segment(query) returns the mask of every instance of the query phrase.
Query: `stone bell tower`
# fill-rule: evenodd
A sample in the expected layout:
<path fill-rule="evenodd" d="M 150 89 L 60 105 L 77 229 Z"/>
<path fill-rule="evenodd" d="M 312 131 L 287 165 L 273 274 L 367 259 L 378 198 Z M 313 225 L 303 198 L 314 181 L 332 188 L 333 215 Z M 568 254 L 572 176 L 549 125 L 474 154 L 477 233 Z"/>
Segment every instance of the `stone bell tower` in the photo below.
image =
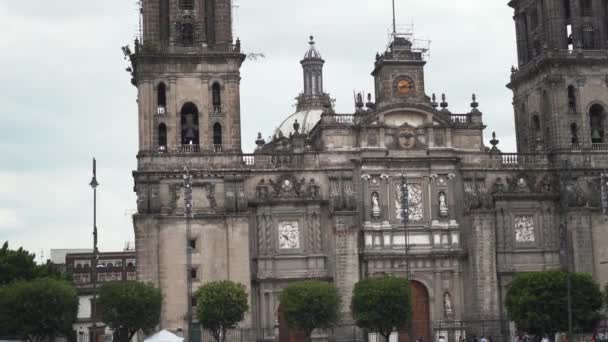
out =
<path fill-rule="evenodd" d="M 143 32 L 129 56 L 132 63 L 132 83 L 138 88 L 139 148 L 137 170 L 133 172 L 138 210 L 133 217 L 138 263 L 138 280 L 153 284 L 162 290 L 163 300 L 160 327 L 174 332 L 188 334 L 198 325 L 193 323 L 196 303 L 191 296 L 203 282 L 228 279 L 250 287 L 248 218 L 243 212 L 247 210 L 242 178 L 235 172 L 222 172 L 221 162 L 241 158 L 240 84 L 240 67 L 246 57 L 240 52 L 240 41 L 233 42 L 231 0 L 146 0 L 141 2 Z M 191 178 L 191 184 L 183 180 L 186 172 Z"/>
<path fill-rule="evenodd" d="M 509 86 L 514 92 L 515 119 L 519 152 L 571 152 L 604 149 L 608 140 L 607 131 L 608 77 L 608 0 L 580 0 L 534 1 L 513 0 L 508 3 L 515 11 L 514 18 L 517 37 L 518 67 L 513 67 Z"/>

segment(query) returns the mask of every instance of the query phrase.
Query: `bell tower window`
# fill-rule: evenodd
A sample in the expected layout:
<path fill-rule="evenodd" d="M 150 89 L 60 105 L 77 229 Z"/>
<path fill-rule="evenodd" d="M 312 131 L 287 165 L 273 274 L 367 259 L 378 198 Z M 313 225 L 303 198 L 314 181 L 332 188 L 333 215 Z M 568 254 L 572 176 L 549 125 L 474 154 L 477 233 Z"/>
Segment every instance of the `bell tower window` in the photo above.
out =
<path fill-rule="evenodd" d="M 576 97 L 576 91 L 575 86 L 572 85 L 568 86 L 568 104 L 569 112 L 572 113 L 576 113 L 577 104 Z"/>
<path fill-rule="evenodd" d="M 192 103 L 187 103 L 182 107 L 180 116 L 181 116 L 180 123 L 181 121 L 181 139 L 182 145 L 199 146 L 199 127 L 198 116 L 199 112 L 197 107 Z M 196 146 L 191 148 L 196 149 Z"/>
<path fill-rule="evenodd" d="M 222 127 L 220 123 L 215 123 L 213 127 L 213 138 L 214 152 L 222 152 Z"/>
<path fill-rule="evenodd" d="M 571 17 L 571 11 L 570 0 L 562 0 L 564 5 L 564 14 L 566 19 L 570 19 Z"/>
<path fill-rule="evenodd" d="M 185 22 L 180 23 L 179 27 L 180 41 L 183 46 L 193 46 L 194 44 L 194 27 L 193 23 L 189 21 L 185 21 Z"/>
<path fill-rule="evenodd" d="M 592 1 L 590 0 L 580 0 L 580 4 L 581 12 L 582 16 L 592 16 Z"/>
<path fill-rule="evenodd" d="M 169 8 L 169 0 L 160 0 L 159 9 L 159 21 L 160 25 L 159 32 L 160 41 L 161 45 L 166 46 L 168 45 L 169 39 L 170 18 L 169 13 L 170 9 Z"/>
<path fill-rule="evenodd" d="M 586 49 L 594 49 L 595 47 L 595 36 L 594 27 L 590 23 L 586 23 L 583 27 L 583 33 L 582 31 L 583 41 L 583 48 Z"/>
<path fill-rule="evenodd" d="M 166 148 L 167 144 L 167 128 L 165 124 L 163 123 L 161 123 L 158 127 L 158 143 L 159 149 L 162 149 Z"/>
<path fill-rule="evenodd" d="M 194 0 L 180 0 L 179 3 L 180 9 L 185 10 L 194 10 Z"/>
<path fill-rule="evenodd" d="M 578 133 L 578 127 L 576 123 L 572 123 L 570 126 L 571 134 L 571 142 L 573 145 L 577 145 L 579 144 Z"/>
<path fill-rule="evenodd" d="M 604 107 L 598 104 L 594 104 L 590 109 L 590 117 L 591 139 L 592 143 L 604 143 L 605 139 L 604 138 L 605 130 L 604 132 L 604 127 L 606 115 Z"/>
<path fill-rule="evenodd" d="M 157 113 L 160 115 L 164 115 L 166 112 L 166 87 L 164 83 L 160 83 L 158 86 L 157 91 Z"/>
<path fill-rule="evenodd" d="M 217 114 L 222 112 L 222 100 L 221 87 L 219 83 L 215 82 L 212 86 L 212 98 L 213 112 Z"/>

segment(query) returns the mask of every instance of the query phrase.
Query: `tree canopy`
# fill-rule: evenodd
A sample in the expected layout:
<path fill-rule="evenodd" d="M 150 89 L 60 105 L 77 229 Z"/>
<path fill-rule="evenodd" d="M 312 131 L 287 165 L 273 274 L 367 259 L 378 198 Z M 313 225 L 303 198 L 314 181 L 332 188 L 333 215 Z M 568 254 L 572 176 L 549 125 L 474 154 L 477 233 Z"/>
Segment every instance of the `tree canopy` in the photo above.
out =
<path fill-rule="evenodd" d="M 355 285 L 352 298 L 351 307 L 355 321 L 358 326 L 380 334 L 388 341 L 391 334 L 394 330 L 403 326 L 411 319 L 411 294 L 410 283 L 407 279 L 390 276 L 376 278 L 369 278 L 362 280 Z"/>
<path fill-rule="evenodd" d="M 158 325 L 160 318 L 162 296 L 160 290 L 150 285 L 134 281 L 129 281 L 125 282 L 114 282 L 103 284 L 98 291 L 97 307 L 101 320 L 110 326 L 114 330 L 119 332 L 121 340 L 130 340 L 140 329 L 146 333 L 150 332 Z"/>
<path fill-rule="evenodd" d="M 77 293 L 70 283 L 53 279 L 41 278 L 26 282 L 19 281 L 0 287 L 0 326 L 0 335 L 25 336 L 31 341 L 40 341 L 60 335 L 67 336 L 72 332 L 72 324 L 76 321 L 79 302 Z"/>
<path fill-rule="evenodd" d="M 303 332 L 309 340 L 314 329 L 323 329 L 332 327 L 337 323 L 339 315 L 339 309 L 341 301 L 338 290 L 333 284 L 319 281 L 304 281 L 291 284 L 284 289 L 280 297 L 280 301 L 284 316 L 290 328 Z"/>
<path fill-rule="evenodd" d="M 247 292 L 244 285 L 235 283 L 227 280 L 225 281 L 211 282 L 200 287 L 197 291 L 195 295 L 197 299 L 197 316 L 203 328 L 209 330 L 217 342 L 224 341 L 226 337 L 226 331 L 233 328 L 244 319 L 244 315 L 249 309 Z"/>
<path fill-rule="evenodd" d="M 29 280 L 35 278 L 36 272 L 35 255 L 30 253 L 22 248 L 15 250 L 9 249 L 9 245 L 6 241 L 0 249 L 0 285 L 9 283 L 20 280 Z"/>
<path fill-rule="evenodd" d="M 567 273 L 555 271 L 548 272 L 522 273 L 516 276 L 509 286 L 506 298 L 506 306 L 510 319 L 514 321 L 519 329 L 537 335 L 547 334 L 551 336 L 558 332 L 568 331 L 567 288 Z M 599 286 L 589 274 L 570 273 L 572 306 L 573 330 L 580 332 L 591 332 L 600 319 L 599 311 L 602 306 L 602 296 Z"/>

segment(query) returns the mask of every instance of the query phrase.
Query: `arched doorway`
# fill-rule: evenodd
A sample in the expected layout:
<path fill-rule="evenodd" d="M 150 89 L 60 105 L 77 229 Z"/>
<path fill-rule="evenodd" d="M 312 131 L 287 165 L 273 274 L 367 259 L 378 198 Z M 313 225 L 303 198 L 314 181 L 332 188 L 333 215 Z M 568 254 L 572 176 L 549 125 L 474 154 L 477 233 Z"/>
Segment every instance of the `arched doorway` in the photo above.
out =
<path fill-rule="evenodd" d="M 429 295 L 425 286 L 421 283 L 416 281 L 411 281 L 412 305 L 412 342 L 416 341 L 421 337 L 423 342 L 431 342 L 430 312 Z M 399 333 L 399 342 L 409 342 L 409 337 L 408 328 L 406 325 Z"/>
<path fill-rule="evenodd" d="M 306 342 L 305 334 L 298 332 L 294 332 L 290 330 L 286 320 L 281 306 L 279 305 L 278 313 L 279 321 L 279 342 Z"/>

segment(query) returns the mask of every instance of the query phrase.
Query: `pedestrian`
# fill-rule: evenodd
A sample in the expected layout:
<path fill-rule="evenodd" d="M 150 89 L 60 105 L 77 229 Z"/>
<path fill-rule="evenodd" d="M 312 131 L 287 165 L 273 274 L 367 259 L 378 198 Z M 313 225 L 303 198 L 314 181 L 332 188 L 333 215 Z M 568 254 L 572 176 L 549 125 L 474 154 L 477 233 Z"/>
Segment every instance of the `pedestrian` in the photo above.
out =
<path fill-rule="evenodd" d="M 547 334 L 544 334 L 544 335 L 541 340 L 541 342 L 550 342 L 550 341 Z"/>

